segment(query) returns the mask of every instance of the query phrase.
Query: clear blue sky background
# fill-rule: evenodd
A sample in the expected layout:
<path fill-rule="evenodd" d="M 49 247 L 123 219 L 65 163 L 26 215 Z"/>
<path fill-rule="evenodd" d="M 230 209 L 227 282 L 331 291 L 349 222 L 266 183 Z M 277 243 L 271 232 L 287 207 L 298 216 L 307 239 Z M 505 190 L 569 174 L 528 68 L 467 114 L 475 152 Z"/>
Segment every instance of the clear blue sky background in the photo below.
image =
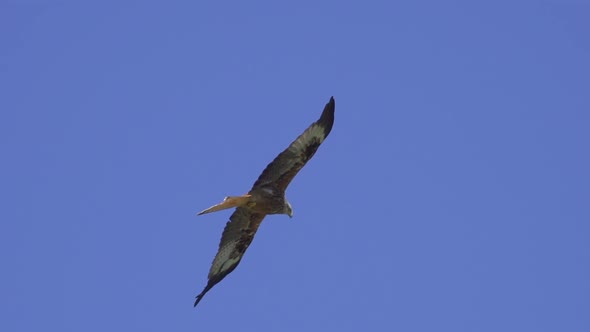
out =
<path fill-rule="evenodd" d="M 0 4 L 0 79 L 1 209 L 0 249 L 2 253 L 0 331 L 590 331 L 590 23 L 588 1 L 357 1 L 240 1 L 97 2 L 4 0 Z M 191 304 L 202 289 L 229 211 L 197 217 L 195 213 L 229 195 L 246 193 L 263 168 L 315 119 L 332 94 L 337 99 L 336 122 L 331 135 L 286 191 L 296 215 L 267 217 L 240 266 L 209 293 L 195 310 Z"/>

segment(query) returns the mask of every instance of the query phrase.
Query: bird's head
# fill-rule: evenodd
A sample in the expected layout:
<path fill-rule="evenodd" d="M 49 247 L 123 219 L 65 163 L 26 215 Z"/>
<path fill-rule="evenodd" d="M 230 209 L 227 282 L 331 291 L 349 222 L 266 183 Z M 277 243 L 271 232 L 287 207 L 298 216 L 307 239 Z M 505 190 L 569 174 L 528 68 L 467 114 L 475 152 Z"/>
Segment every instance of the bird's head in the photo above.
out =
<path fill-rule="evenodd" d="M 288 215 L 291 219 L 293 216 L 293 212 L 291 204 L 285 199 L 285 202 L 284 209 L 283 213 Z"/>

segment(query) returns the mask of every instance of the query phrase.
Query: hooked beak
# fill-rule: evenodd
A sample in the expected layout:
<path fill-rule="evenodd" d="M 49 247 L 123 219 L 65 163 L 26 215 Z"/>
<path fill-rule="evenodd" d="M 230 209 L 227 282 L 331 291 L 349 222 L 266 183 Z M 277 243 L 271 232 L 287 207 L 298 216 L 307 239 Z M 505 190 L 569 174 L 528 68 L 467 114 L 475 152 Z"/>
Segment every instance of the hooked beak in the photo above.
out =
<path fill-rule="evenodd" d="M 291 219 L 293 216 L 293 210 L 291 205 L 287 200 L 286 203 L 286 212 L 288 213 L 286 213 Z"/>

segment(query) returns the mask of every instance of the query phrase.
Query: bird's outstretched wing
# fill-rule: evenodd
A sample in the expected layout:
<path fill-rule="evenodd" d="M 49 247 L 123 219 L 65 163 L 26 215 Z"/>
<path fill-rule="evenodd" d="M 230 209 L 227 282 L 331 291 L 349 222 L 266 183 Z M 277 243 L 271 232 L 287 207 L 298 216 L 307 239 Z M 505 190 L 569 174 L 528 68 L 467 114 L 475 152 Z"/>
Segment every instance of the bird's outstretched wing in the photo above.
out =
<path fill-rule="evenodd" d="M 282 152 L 266 167 L 253 186 L 253 188 L 272 184 L 277 188 L 284 191 L 295 176 L 312 157 L 315 153 L 320 145 L 331 131 L 334 122 L 335 102 L 333 96 L 325 107 L 319 120 L 310 125 L 305 131 Z"/>
<path fill-rule="evenodd" d="M 202 292 L 196 297 L 195 306 L 199 303 L 205 294 L 238 266 L 246 250 L 251 243 L 257 230 L 265 215 L 254 213 L 246 208 L 238 207 L 231 216 L 224 229 L 217 254 L 214 259 L 208 275 L 208 283 Z"/>

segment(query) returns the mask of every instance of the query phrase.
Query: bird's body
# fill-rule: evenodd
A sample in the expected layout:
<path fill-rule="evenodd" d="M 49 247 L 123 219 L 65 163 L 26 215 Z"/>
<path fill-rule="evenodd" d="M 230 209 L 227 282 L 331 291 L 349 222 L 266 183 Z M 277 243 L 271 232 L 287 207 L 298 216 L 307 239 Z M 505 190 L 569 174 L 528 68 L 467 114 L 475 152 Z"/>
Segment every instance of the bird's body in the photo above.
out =
<path fill-rule="evenodd" d="M 292 217 L 292 207 L 285 197 L 285 190 L 291 181 L 299 171 L 315 153 L 320 145 L 330 132 L 334 121 L 335 102 L 332 97 L 325 107 L 319 120 L 315 122 L 309 127 L 293 142 L 268 165 L 246 195 L 225 197 L 224 201 L 199 213 L 199 215 L 236 207 L 223 232 L 218 251 L 215 257 L 209 272 L 207 285 L 197 297 L 194 305 L 196 306 L 208 291 L 236 268 L 248 247 L 251 243 L 258 228 L 266 215 L 275 214 L 286 214 Z"/>
<path fill-rule="evenodd" d="M 285 197 L 285 192 L 272 186 L 263 186 L 265 187 L 254 188 L 247 194 L 252 196 L 248 204 L 249 209 L 253 212 L 265 214 L 288 214 L 291 209 L 290 204 Z"/>

